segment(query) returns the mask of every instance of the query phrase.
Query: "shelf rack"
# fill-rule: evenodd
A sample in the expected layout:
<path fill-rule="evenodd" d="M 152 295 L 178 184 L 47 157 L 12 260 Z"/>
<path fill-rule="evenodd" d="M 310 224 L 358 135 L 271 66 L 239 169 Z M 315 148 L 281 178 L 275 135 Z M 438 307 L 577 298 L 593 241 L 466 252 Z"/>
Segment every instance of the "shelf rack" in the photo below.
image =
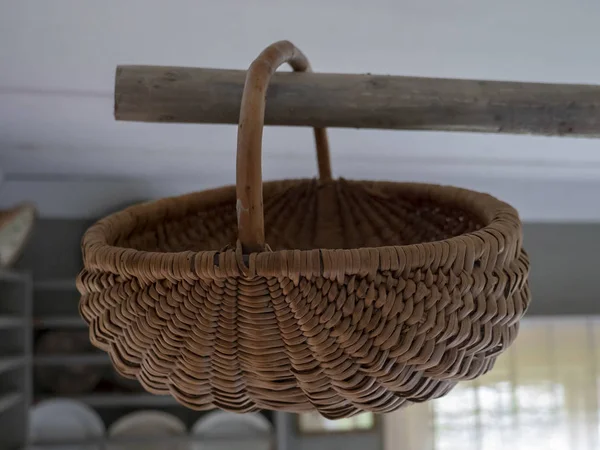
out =
<path fill-rule="evenodd" d="M 29 406 L 32 401 L 32 367 L 30 363 L 32 356 L 32 330 L 30 317 L 32 310 L 32 283 L 30 274 L 25 272 L 1 270 L 0 275 L 0 449 L 18 448 L 23 444 L 27 431 L 27 418 Z"/>
<path fill-rule="evenodd" d="M 32 443 L 28 442 L 28 416 L 30 405 L 57 397 L 54 393 L 42 391 L 36 383 L 35 370 L 39 368 L 66 368 L 70 366 L 98 367 L 110 379 L 114 374 L 108 354 L 92 351 L 86 353 L 64 354 L 36 354 L 34 343 L 36 335 L 55 330 L 86 330 L 86 325 L 79 315 L 77 308 L 79 295 L 76 289 L 75 277 L 55 278 L 37 280 L 29 272 L 9 271 L 0 271 L 0 449 L 29 449 Z M 108 427 L 120 417 L 135 410 L 148 409 L 162 410 L 178 416 L 189 428 L 205 413 L 190 410 L 178 404 L 173 397 L 154 395 L 145 392 L 140 387 L 139 391 L 123 390 L 103 391 L 99 390 L 82 395 L 60 397 L 79 401 L 95 409 Z M 59 443 L 35 444 L 36 449 L 78 448 L 84 444 L 87 448 L 104 448 L 109 444 L 144 444 L 144 438 L 111 439 L 104 437 L 97 440 L 84 442 L 68 441 Z M 255 438 L 272 444 L 272 448 L 285 448 L 280 439 L 285 439 L 285 433 L 276 432 L 276 424 L 282 422 L 273 414 L 265 414 L 275 426 L 273 433 L 268 435 L 254 435 L 241 438 L 245 443 Z M 165 448 L 185 442 L 203 441 L 215 438 L 193 435 L 166 437 L 164 441 Z"/>

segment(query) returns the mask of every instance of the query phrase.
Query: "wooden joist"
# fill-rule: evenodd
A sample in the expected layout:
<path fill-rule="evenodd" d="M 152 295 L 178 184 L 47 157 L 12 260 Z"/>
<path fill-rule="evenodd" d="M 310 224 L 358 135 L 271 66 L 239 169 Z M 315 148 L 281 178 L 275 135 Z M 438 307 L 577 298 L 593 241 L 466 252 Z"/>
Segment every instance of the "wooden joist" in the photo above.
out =
<path fill-rule="evenodd" d="M 501 133 L 600 137 L 600 86 L 427 78 L 395 76 L 281 72 L 274 75 L 268 91 L 265 123 L 270 125 L 460 131 Z M 116 73 L 115 96 L 115 119 L 128 121 L 233 124 L 238 122 L 239 110 L 246 72 L 238 70 L 148 66 L 119 66 Z"/>

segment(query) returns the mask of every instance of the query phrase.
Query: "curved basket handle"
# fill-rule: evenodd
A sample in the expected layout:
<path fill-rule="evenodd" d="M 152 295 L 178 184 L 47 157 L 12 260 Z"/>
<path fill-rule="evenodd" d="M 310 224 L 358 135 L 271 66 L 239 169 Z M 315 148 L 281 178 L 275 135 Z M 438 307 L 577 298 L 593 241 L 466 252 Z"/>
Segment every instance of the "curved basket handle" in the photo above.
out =
<path fill-rule="evenodd" d="M 244 253 L 263 251 L 265 247 L 262 181 L 262 135 L 263 131 L 266 94 L 271 77 L 278 67 L 287 61 L 294 71 L 311 71 L 310 65 L 304 54 L 288 41 L 279 41 L 266 48 L 252 63 L 247 73 L 241 104 L 238 130 L 236 179 L 238 235 Z M 314 128 L 320 180 L 331 180 L 331 172 L 328 141 L 325 129 Z"/>

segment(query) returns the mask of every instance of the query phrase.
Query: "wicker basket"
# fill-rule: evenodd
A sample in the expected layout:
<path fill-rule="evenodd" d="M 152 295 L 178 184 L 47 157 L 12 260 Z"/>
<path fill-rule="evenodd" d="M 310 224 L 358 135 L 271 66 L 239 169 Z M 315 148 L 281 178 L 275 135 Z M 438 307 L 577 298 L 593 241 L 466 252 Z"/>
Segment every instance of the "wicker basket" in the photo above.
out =
<path fill-rule="evenodd" d="M 497 356 L 513 342 L 530 299 L 527 256 L 521 248 L 522 232 L 518 214 L 512 207 L 488 195 L 451 187 L 404 183 L 331 180 L 326 131 L 315 129 L 320 178 L 261 183 L 261 144 L 266 91 L 271 74 L 286 61 L 296 70 L 310 70 L 306 58 L 290 42 L 279 42 L 266 49 L 250 66 L 243 96 L 238 134 L 237 185 L 133 206 L 99 221 L 86 232 L 82 242 L 84 268 L 78 279 L 81 314 L 89 325 L 92 344 L 108 352 L 120 375 L 137 378 L 148 392 L 173 395 L 179 402 L 198 411 L 216 407 L 241 413 L 263 408 L 298 412 L 316 410 L 328 418 L 346 417 L 363 410 L 382 412 L 445 395 L 460 380 L 472 379 L 491 369 Z"/>

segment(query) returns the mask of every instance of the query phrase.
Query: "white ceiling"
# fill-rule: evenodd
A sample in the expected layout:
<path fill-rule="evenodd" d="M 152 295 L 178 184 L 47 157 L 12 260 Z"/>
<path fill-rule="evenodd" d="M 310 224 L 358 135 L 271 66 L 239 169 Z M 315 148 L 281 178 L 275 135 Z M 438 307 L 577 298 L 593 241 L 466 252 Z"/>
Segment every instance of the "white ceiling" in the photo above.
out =
<path fill-rule="evenodd" d="M 149 64 L 236 68 L 245 68 L 261 49 L 276 39 L 291 39 L 309 56 L 315 69 L 324 71 L 600 84 L 600 63 L 596 57 L 599 32 L 600 2 L 579 1 L 576 8 L 569 0 L 508 0 L 501 2 L 422 0 L 239 1 L 157 0 L 19 0 L 0 0 L 0 168 L 6 179 L 0 187 L 0 208 L 23 199 L 34 199 L 46 216 L 95 215 L 119 203 L 234 182 L 235 126 L 116 123 L 112 116 L 112 94 L 116 64 Z M 600 220 L 600 208 L 593 207 L 600 184 L 600 141 L 587 139 L 361 130 L 330 130 L 335 174 L 351 177 L 450 183 L 488 191 L 517 205 L 526 220 L 569 221 Z M 265 133 L 265 178 L 314 175 L 311 132 L 304 129 L 270 128 Z"/>

